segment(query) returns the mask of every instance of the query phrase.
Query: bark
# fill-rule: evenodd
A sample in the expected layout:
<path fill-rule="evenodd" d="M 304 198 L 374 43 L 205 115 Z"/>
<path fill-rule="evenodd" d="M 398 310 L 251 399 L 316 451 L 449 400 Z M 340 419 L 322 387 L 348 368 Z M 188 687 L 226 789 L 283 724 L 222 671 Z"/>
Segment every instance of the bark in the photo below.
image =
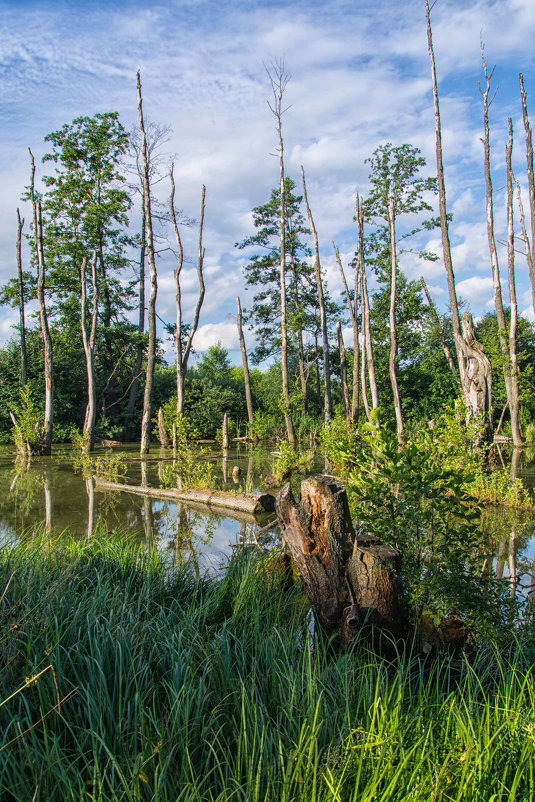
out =
<path fill-rule="evenodd" d="M 360 353 L 359 336 L 357 316 L 358 276 L 358 269 L 356 269 L 355 276 L 355 284 L 354 299 L 352 303 L 348 286 L 338 249 L 333 241 L 333 246 L 337 263 L 339 268 L 343 283 L 348 307 L 352 324 L 353 340 L 353 360 L 352 383 L 352 395 L 350 416 L 354 421 L 358 420 L 359 406 L 359 373 Z"/>
<path fill-rule="evenodd" d="M 397 265 L 395 231 L 395 223 L 394 200 L 392 197 L 389 203 L 389 230 L 391 271 L 389 320 L 390 334 L 389 369 L 389 373 L 393 396 L 396 419 L 398 441 L 401 443 L 403 439 L 403 422 L 396 370 L 397 350 L 397 342 L 396 319 L 395 311 L 396 307 L 397 269 Z"/>
<path fill-rule="evenodd" d="M 237 325 L 241 350 L 244 375 L 244 382 L 248 419 L 250 427 L 253 427 L 254 418 L 252 397 L 248 364 L 246 345 L 243 331 L 242 318 L 242 310 L 239 296 L 237 298 Z"/>
<path fill-rule="evenodd" d="M 130 389 L 129 398 L 127 408 L 127 419 L 130 420 L 133 415 L 136 401 L 139 389 L 139 382 L 141 374 L 144 346 L 142 340 L 145 328 L 145 260 L 146 250 L 145 229 L 146 229 L 144 216 L 143 214 L 142 225 L 140 254 L 139 267 L 139 300 L 138 333 L 139 341 L 136 350 L 136 358 L 133 376 L 133 380 Z"/>
<path fill-rule="evenodd" d="M 228 413 L 224 413 L 222 428 L 222 448 L 226 450 L 229 448 L 228 420 Z"/>
<path fill-rule="evenodd" d="M 428 47 L 430 58 L 435 117 L 436 150 L 437 168 L 437 179 L 439 199 L 439 206 L 444 263 L 447 279 L 450 307 L 458 366 L 465 404 L 468 408 L 470 404 L 468 394 L 469 382 L 465 365 L 461 328 L 450 244 L 443 162 L 441 126 L 437 80 L 430 17 L 429 1 L 425 0 L 427 29 Z"/>
<path fill-rule="evenodd" d="M 25 387 L 27 383 L 27 361 L 26 338 L 25 315 L 23 274 L 22 267 L 22 232 L 24 225 L 24 218 L 21 218 L 19 209 L 17 207 L 17 222 L 18 220 L 16 253 L 17 259 L 18 289 L 19 301 L 19 321 L 20 337 L 21 359 L 21 386 Z"/>
<path fill-rule="evenodd" d="M 507 183 L 507 209 L 508 231 L 508 276 L 510 303 L 509 344 L 509 391 L 508 398 L 510 409 L 513 442 L 515 446 L 521 445 L 523 441 L 519 419 L 520 407 L 518 376 L 517 343 L 516 339 L 518 314 L 515 279 L 514 246 L 513 190 L 512 150 L 513 146 L 513 129 L 511 117 L 509 120 L 509 139 L 506 149 Z"/>
<path fill-rule="evenodd" d="M 463 316 L 462 322 L 463 348 L 467 360 L 466 373 L 468 396 L 467 418 L 480 416 L 484 424 L 483 439 L 490 440 L 492 431 L 491 411 L 492 407 L 492 377 L 490 361 L 485 354 L 481 345 L 476 339 L 472 316 L 466 312 Z"/>
<path fill-rule="evenodd" d="M 486 189 L 487 231 L 491 261 L 498 328 L 498 337 L 503 359 L 503 369 L 506 392 L 513 428 L 513 439 L 516 446 L 522 443 L 519 425 L 519 404 L 517 375 L 515 376 L 516 392 L 513 386 L 513 360 L 515 363 L 515 374 L 517 369 L 516 362 L 516 309 L 513 322 L 513 312 L 511 316 L 511 323 L 515 325 L 509 327 L 509 339 L 507 339 L 507 326 L 503 304 L 499 265 L 494 232 L 493 190 L 490 165 L 490 147 L 489 108 L 494 98 L 489 99 L 490 83 L 494 69 L 489 72 L 482 48 L 482 57 L 485 80 L 485 88 L 480 90 L 483 98 L 484 114 L 484 158 Z M 512 153 L 513 132 L 511 119 L 509 121 L 509 144 L 506 149 L 508 198 L 507 204 L 509 281 L 510 287 L 512 279 L 514 297 L 514 240 L 512 194 L 512 183 L 509 147 Z"/>
<path fill-rule="evenodd" d="M 289 78 L 285 73 L 282 62 L 273 67 L 273 73 L 268 72 L 273 94 L 273 102 L 268 104 L 271 111 L 276 119 L 276 123 L 279 147 L 280 199 L 280 285 L 281 307 L 281 370 L 284 413 L 288 442 L 295 447 L 296 439 L 293 421 L 291 416 L 287 350 L 287 315 L 285 275 L 286 269 L 285 236 L 286 229 L 285 192 L 284 147 L 282 133 L 282 116 L 283 112 L 282 103 L 285 89 Z"/>
<path fill-rule="evenodd" d="M 362 326 L 364 338 L 364 345 L 366 353 L 366 359 L 368 370 L 368 377 L 373 411 L 379 408 L 378 392 L 375 371 L 375 367 L 371 334 L 371 322 L 370 309 L 364 258 L 364 219 L 362 205 L 358 194 L 356 200 L 356 217 L 359 231 L 358 235 L 357 268 L 360 277 L 361 293 L 362 315 Z M 369 419 L 371 422 L 371 415 Z"/>
<path fill-rule="evenodd" d="M 140 450 L 141 454 L 149 453 L 150 443 L 150 433 L 152 389 L 156 356 L 156 317 L 157 277 L 155 258 L 151 206 L 150 182 L 147 143 L 143 116 L 140 74 L 138 70 L 137 82 L 138 109 L 142 150 L 143 188 L 143 206 L 145 221 L 145 233 L 150 279 L 150 292 L 148 304 L 148 338 L 147 361 L 141 430 L 141 439 Z"/>
<path fill-rule="evenodd" d="M 345 488 L 340 481 L 330 476 L 315 476 L 301 482 L 301 499 L 297 503 L 293 497 L 290 484 L 283 486 L 276 500 L 276 508 L 283 539 L 288 546 L 303 578 L 318 624 L 328 637 L 334 637 L 340 647 L 345 647 L 351 642 L 364 622 L 399 632 L 402 625 L 402 617 L 399 602 L 399 575 L 401 554 L 371 538 L 356 537 L 351 521 Z"/>
<path fill-rule="evenodd" d="M 524 88 L 523 75 L 521 72 L 519 76 L 524 126 L 526 135 L 526 148 L 528 187 L 530 207 L 531 229 L 531 248 L 528 247 L 529 254 L 528 263 L 529 267 L 532 291 L 532 299 L 534 314 L 535 312 L 535 190 L 534 161 L 532 137 L 532 133 L 528 115 L 527 104 L 527 96 Z"/>
<path fill-rule="evenodd" d="M 233 492 L 216 491 L 194 488 L 181 490 L 177 489 L 171 489 L 153 488 L 146 485 L 136 486 L 110 482 L 96 477 L 96 489 L 107 490 L 114 490 L 166 500 L 177 500 L 185 502 L 190 506 L 203 506 L 203 508 L 222 509 L 226 510 L 229 517 L 240 517 L 240 514 L 257 515 L 274 511 L 275 498 L 270 494 L 237 494 Z"/>
<path fill-rule="evenodd" d="M 347 378 L 347 372 L 346 357 L 340 321 L 337 321 L 337 326 L 336 326 L 340 360 L 341 379 L 344 410 L 345 419 L 351 419 L 351 411 Z"/>
<path fill-rule="evenodd" d="M 86 362 L 86 368 L 88 392 L 88 398 L 85 415 L 83 433 L 84 451 L 91 451 L 94 446 L 94 429 L 96 414 L 95 352 L 96 331 L 98 312 L 98 294 L 96 264 L 97 256 L 94 250 L 91 262 L 91 276 L 92 298 L 91 320 L 88 333 L 87 320 L 86 260 L 84 256 L 80 270 L 81 298 L 81 322 L 82 338 Z"/>
<path fill-rule="evenodd" d="M 301 166 L 301 172 L 305 205 L 309 221 L 313 236 L 315 264 L 315 270 L 318 299 L 320 314 L 320 320 L 322 339 L 323 356 L 324 378 L 324 410 L 325 422 L 329 422 L 332 416 L 332 402 L 329 351 L 326 314 L 322 280 L 318 238 L 316 229 L 308 200 L 305 176 L 303 166 Z"/>
<path fill-rule="evenodd" d="M 165 428 L 163 410 L 161 406 L 158 410 L 157 420 L 158 426 L 158 434 L 161 445 L 165 447 L 169 445 L 169 438 L 167 432 Z"/>
<path fill-rule="evenodd" d="M 317 333 L 315 330 L 314 335 L 314 365 L 315 383 L 315 387 L 316 399 L 318 408 L 322 407 L 321 406 L 321 388 L 319 364 L 319 355 L 318 346 Z"/>
<path fill-rule="evenodd" d="M 446 340 L 443 328 L 434 303 L 432 300 L 425 281 L 423 277 L 419 277 L 425 294 L 431 314 L 438 330 L 442 346 L 446 359 L 452 372 L 459 383 L 458 371 L 457 370 L 450 349 Z M 461 389 L 460 384 L 459 385 L 459 389 Z"/>
<path fill-rule="evenodd" d="M 298 326 L 296 331 L 298 346 L 298 363 L 299 377 L 303 399 L 303 411 L 307 412 L 307 375 L 305 369 L 304 347 L 303 340 L 303 334 L 301 326 Z M 298 290 L 298 278 L 293 249 L 289 253 L 291 271 L 293 280 L 293 292 L 296 311 L 298 313 L 300 306 Z"/>
<path fill-rule="evenodd" d="M 43 243 L 43 231 L 41 203 L 35 193 L 35 161 L 32 153 L 29 148 L 31 163 L 30 196 L 33 208 L 34 242 L 38 269 L 37 294 L 39 309 L 40 328 L 44 351 L 45 403 L 42 442 L 38 447 L 43 455 L 50 455 L 51 451 L 53 431 L 53 410 L 54 394 L 53 371 L 53 353 L 52 342 L 49 329 L 45 298 L 45 278 L 46 268 Z"/>
<path fill-rule="evenodd" d="M 197 271 L 199 284 L 199 293 L 191 326 L 184 347 L 182 343 L 182 317 L 180 277 L 183 261 L 183 250 L 175 213 L 174 203 L 175 187 L 172 164 L 170 174 L 172 190 L 171 195 L 171 215 L 178 251 L 178 262 L 174 272 L 176 296 L 176 319 L 175 342 L 177 353 L 177 414 L 182 414 L 184 405 L 184 383 L 193 342 L 198 326 L 199 319 L 205 295 L 205 287 L 203 271 L 205 252 L 203 245 L 203 234 L 205 207 L 206 186 L 202 185 L 199 226 Z"/>

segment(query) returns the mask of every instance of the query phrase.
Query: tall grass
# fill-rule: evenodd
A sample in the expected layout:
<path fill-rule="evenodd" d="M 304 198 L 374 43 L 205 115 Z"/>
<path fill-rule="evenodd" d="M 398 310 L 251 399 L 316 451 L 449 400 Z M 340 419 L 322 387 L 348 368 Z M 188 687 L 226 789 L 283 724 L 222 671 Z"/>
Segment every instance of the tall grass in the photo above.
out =
<path fill-rule="evenodd" d="M 311 645 L 299 589 L 289 589 L 275 562 L 236 555 L 223 578 L 199 581 L 188 567 L 171 568 L 164 558 L 123 538 L 104 535 L 80 543 L 65 537 L 51 544 L 43 532 L 0 552 L 0 797 L 4 800 L 135 800 L 285 802 L 411 800 L 525 800 L 535 797 L 535 691 L 529 656 L 518 644 L 505 655 L 486 647 L 471 663 L 464 659 L 424 662 L 408 648 L 389 661 L 372 654 L 361 643 L 350 654 L 336 655 L 318 643 Z"/>

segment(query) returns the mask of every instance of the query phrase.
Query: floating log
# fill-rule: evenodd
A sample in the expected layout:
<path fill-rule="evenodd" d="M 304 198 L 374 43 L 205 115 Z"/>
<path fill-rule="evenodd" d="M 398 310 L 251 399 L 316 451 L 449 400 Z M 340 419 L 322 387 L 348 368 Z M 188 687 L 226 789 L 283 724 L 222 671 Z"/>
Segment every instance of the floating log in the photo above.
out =
<path fill-rule="evenodd" d="M 221 511 L 230 515 L 230 511 L 246 513 L 252 516 L 257 516 L 274 511 L 275 499 L 271 494 L 238 494 L 193 488 L 184 490 L 157 488 L 146 486 L 129 485 L 107 481 L 97 477 L 95 482 L 99 490 L 117 490 L 144 496 L 149 496 L 165 500 L 181 501 L 191 506 L 200 505 L 214 512 Z"/>
<path fill-rule="evenodd" d="M 298 503 L 294 500 L 289 482 L 282 488 L 276 499 L 276 509 L 283 539 L 288 546 L 303 578 L 318 624 L 328 636 L 336 635 L 340 646 L 347 646 L 363 624 L 401 634 L 402 616 L 399 601 L 399 578 L 401 563 L 401 553 L 373 538 L 356 536 L 351 520 L 345 487 L 337 478 L 321 475 L 306 479 L 301 484 L 301 497 Z"/>

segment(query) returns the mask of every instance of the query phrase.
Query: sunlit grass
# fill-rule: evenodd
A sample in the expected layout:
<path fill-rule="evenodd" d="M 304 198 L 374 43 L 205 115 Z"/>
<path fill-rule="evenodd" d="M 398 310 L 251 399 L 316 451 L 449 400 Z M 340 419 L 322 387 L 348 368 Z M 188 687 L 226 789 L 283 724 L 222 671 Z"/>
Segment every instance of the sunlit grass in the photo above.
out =
<path fill-rule="evenodd" d="M 535 797 L 535 693 L 529 655 L 518 643 L 505 654 L 486 646 L 473 660 L 446 658 L 427 664 L 407 648 L 388 662 L 358 644 L 351 654 L 337 655 L 317 642 L 312 649 L 299 589 L 290 587 L 275 563 L 237 554 L 223 578 L 199 580 L 187 566 L 172 570 L 166 558 L 127 539 L 103 532 L 90 541 L 75 541 L 65 536 L 53 542 L 42 532 L 0 552 L 0 798 L 8 800 L 238 800 L 242 801 L 341 800 L 527 800 Z"/>

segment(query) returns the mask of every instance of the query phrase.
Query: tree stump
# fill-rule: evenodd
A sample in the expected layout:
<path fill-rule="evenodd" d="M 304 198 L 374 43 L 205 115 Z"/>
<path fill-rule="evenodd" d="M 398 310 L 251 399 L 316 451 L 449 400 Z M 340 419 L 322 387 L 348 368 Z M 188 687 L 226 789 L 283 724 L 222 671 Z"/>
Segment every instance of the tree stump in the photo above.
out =
<path fill-rule="evenodd" d="M 295 502 L 289 482 L 282 488 L 277 497 L 275 505 L 283 539 L 288 546 L 301 574 L 319 626 L 329 636 L 336 635 L 340 646 L 348 645 L 364 625 L 387 630 L 399 635 L 403 626 L 399 597 L 400 552 L 383 544 L 375 538 L 357 537 L 351 521 L 346 491 L 343 483 L 331 476 L 316 476 L 304 480 L 301 485 L 301 499 Z"/>

